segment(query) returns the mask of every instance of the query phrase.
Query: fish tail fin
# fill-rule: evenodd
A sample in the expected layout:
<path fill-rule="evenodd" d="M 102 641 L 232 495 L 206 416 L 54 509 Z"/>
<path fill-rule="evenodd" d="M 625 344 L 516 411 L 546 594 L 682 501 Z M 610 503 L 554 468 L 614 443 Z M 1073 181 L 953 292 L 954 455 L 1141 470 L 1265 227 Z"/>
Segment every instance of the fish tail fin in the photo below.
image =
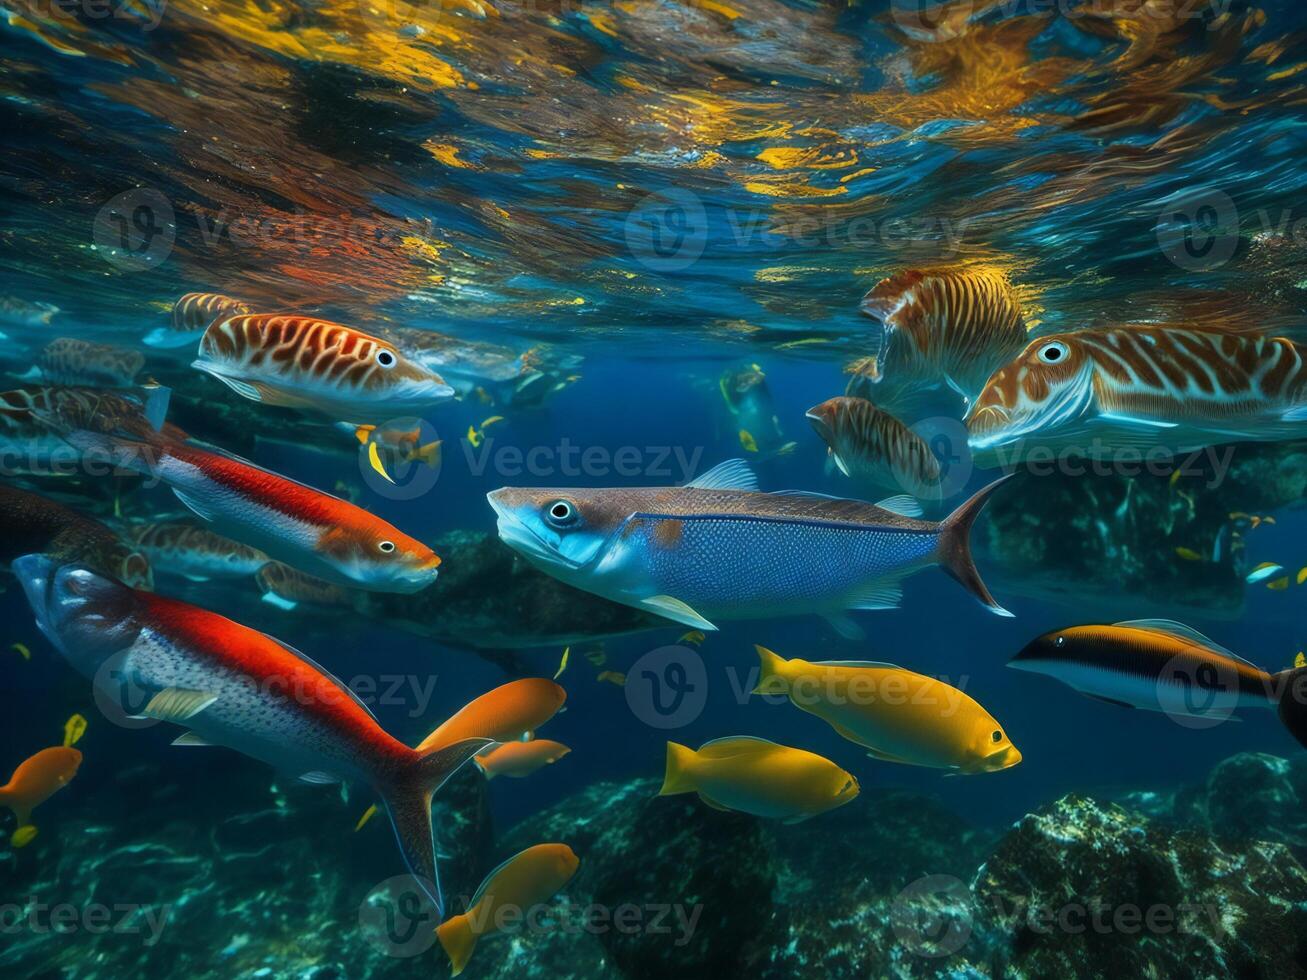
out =
<path fill-rule="evenodd" d="M 433 469 L 437 468 L 441 464 L 442 446 L 442 440 L 437 440 L 420 446 L 415 449 L 409 460 L 420 462 Z"/>
<path fill-rule="evenodd" d="M 776 653 L 760 645 L 755 645 L 755 649 L 760 659 L 760 674 L 757 684 L 751 693 L 756 695 L 777 694 L 785 694 L 788 690 L 788 685 L 782 673 L 782 668 L 786 661 Z"/>
<path fill-rule="evenodd" d="M 453 976 L 457 976 L 463 971 L 475 948 L 478 938 L 477 934 L 473 931 L 469 915 L 465 913 L 453 917 L 442 923 L 436 928 L 436 936 L 449 958 Z"/>
<path fill-rule="evenodd" d="M 1276 704 L 1278 717 L 1290 734 L 1303 746 L 1307 748 L 1307 667 L 1295 667 L 1276 673 L 1273 677 L 1274 685 L 1273 690 L 1277 691 Z"/>
<path fill-rule="evenodd" d="M 667 747 L 665 779 L 658 795 L 663 796 L 680 794 L 697 791 L 691 771 L 696 752 L 688 747 L 669 740 Z"/>
<path fill-rule="evenodd" d="M 0 788 L 0 807 L 6 807 L 16 815 L 18 827 L 26 826 L 30 821 L 31 807 L 21 799 L 15 791 L 7 786 Z"/>
<path fill-rule="evenodd" d="M 997 615 L 1011 617 L 1010 613 L 995 600 L 981 578 L 973 559 L 970 537 L 973 525 L 994 491 L 1014 475 L 1008 474 L 978 491 L 941 522 L 936 557 L 942 568 Z"/>
<path fill-rule="evenodd" d="M 469 738 L 417 756 L 412 766 L 378 789 L 392 822 L 403 858 L 410 872 L 435 904 L 438 916 L 443 917 L 444 908 L 436 866 L 431 807 L 433 797 L 446 780 L 481 749 L 492 743 L 487 739 Z"/>

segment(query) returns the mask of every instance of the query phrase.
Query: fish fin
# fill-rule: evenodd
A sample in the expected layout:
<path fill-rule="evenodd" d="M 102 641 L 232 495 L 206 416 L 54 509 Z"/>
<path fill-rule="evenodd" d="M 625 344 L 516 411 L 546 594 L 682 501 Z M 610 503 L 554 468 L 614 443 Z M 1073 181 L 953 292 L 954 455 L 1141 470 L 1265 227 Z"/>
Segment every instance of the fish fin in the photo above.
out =
<path fill-rule="evenodd" d="M 1307 699 L 1302 697 L 1298 682 L 1307 678 L 1307 667 L 1294 667 L 1275 673 L 1273 690 L 1277 692 L 1277 713 L 1281 722 L 1292 736 L 1303 746 L 1307 748 Z"/>
<path fill-rule="evenodd" d="M 1179 622 L 1165 619 L 1141 619 L 1120 622 L 1113 625 L 1124 627 L 1164 633 L 1205 646 L 1221 654 L 1260 671 L 1260 668 L 1211 639 L 1195 629 Z"/>
<path fill-rule="evenodd" d="M 1098 417 L 1102 422 L 1139 426 L 1147 428 L 1168 429 L 1178 427 L 1178 423 L 1155 420 L 1115 413 L 1103 412 Z"/>
<path fill-rule="evenodd" d="M 179 723 L 192 718 L 217 700 L 218 696 L 210 692 L 169 687 L 160 691 L 153 696 L 144 709 L 143 716 L 164 721 Z"/>
<path fill-rule="evenodd" d="M 888 609 L 897 608 L 902 604 L 903 594 L 901 587 L 896 583 L 888 583 L 878 582 L 865 586 L 848 599 L 848 608 L 863 610 Z"/>
<path fill-rule="evenodd" d="M 719 803 L 699 791 L 698 796 L 701 802 L 712 809 L 724 812 L 732 812 L 730 808 Z"/>
<path fill-rule="evenodd" d="M 850 471 L 841 455 L 832 451 L 830 457 L 837 469 L 846 477 L 851 477 Z"/>
<path fill-rule="evenodd" d="M 243 381 L 220 374 L 210 372 L 212 376 L 227 386 L 240 396 L 256 402 L 262 402 L 264 397 L 260 387 Z"/>
<path fill-rule="evenodd" d="M 368 461 L 372 469 L 388 482 L 393 485 L 397 482 L 389 475 L 380 459 L 378 447 L 375 442 L 369 442 L 367 452 Z"/>
<path fill-rule="evenodd" d="M 751 693 L 756 695 L 775 694 L 785 694 L 789 687 L 780 670 L 786 662 L 782 657 L 770 650 L 760 645 L 755 645 L 755 650 L 760 659 L 760 673 L 758 682 Z"/>
<path fill-rule="evenodd" d="M 376 428 L 376 425 L 367 424 L 363 424 L 354 427 L 354 436 L 361 445 L 366 445 Z M 344 426 L 348 426 L 348 423 L 339 423 Z"/>
<path fill-rule="evenodd" d="M 784 818 L 780 821 L 787 826 L 804 822 L 811 818 L 814 814 L 805 813 Z"/>
<path fill-rule="evenodd" d="M 142 401 L 142 414 L 153 431 L 158 432 L 163 428 L 169 408 L 172 393 L 170 388 L 160 385 L 151 385 L 144 390 Z"/>
<path fill-rule="evenodd" d="M 839 660 L 837 661 L 821 661 L 813 662 L 814 665 L 838 667 L 890 669 L 901 670 L 907 669 L 896 664 L 885 662 L 869 661 Z"/>
<path fill-rule="evenodd" d="M 270 591 L 264 593 L 262 597 L 262 601 L 288 612 L 298 607 L 298 603 L 284 598 Z"/>
<path fill-rule="evenodd" d="M 662 617 L 703 630 L 716 631 L 717 627 L 699 614 L 691 607 L 683 601 L 667 595 L 658 595 L 642 599 L 639 603 Z"/>
<path fill-rule="evenodd" d="M 690 488 L 703 489 L 758 491 L 759 487 L 756 475 L 747 462 L 741 459 L 732 459 L 719 464 L 685 485 Z"/>
<path fill-rule="evenodd" d="M 1100 702 L 1124 708 L 1128 708 L 1132 709 L 1137 706 L 1124 701 L 1086 692 L 1082 692 L 1085 696 Z"/>
<path fill-rule="evenodd" d="M 442 452 L 442 440 L 437 440 L 418 447 L 407 460 L 420 462 L 432 469 L 436 468 L 441 464 Z"/>
<path fill-rule="evenodd" d="M 450 918 L 436 927 L 435 934 L 449 959 L 452 977 L 457 977 L 463 972 L 475 949 L 479 938 L 479 933 L 474 930 L 468 912 Z M 469 903 L 468 908 L 473 909 L 476 903 Z"/>
<path fill-rule="evenodd" d="M 30 824 L 31 808 L 15 791 L 0 787 L 0 806 L 10 809 L 17 819 L 17 826 L 22 827 Z"/>
<path fill-rule="evenodd" d="M 995 600 L 981 578 L 973 560 L 970 537 L 972 527 L 990 497 L 999 486 L 1011 479 L 1014 473 L 1000 478 L 977 492 L 940 523 L 936 557 L 943 569 L 974 595 L 995 614 L 1006 617 L 1013 615 Z"/>
<path fill-rule="evenodd" d="M 18 381 L 28 382 L 41 381 L 45 375 L 39 367 L 33 366 L 22 374 L 17 376 Z"/>
<path fill-rule="evenodd" d="M 907 494 L 901 494 L 886 498 L 875 503 L 876 507 L 905 517 L 920 518 L 923 514 L 923 510 L 919 501 L 915 498 Z"/>
<path fill-rule="evenodd" d="M 664 796 L 681 794 L 696 791 L 691 770 L 696 754 L 692 748 L 668 740 L 667 744 L 665 774 L 664 781 L 657 795 Z"/>
<path fill-rule="evenodd" d="M 405 862 L 410 872 L 435 905 L 437 919 L 443 918 L 444 908 L 436 864 L 431 807 L 433 796 L 449 778 L 478 752 L 491 743 L 488 739 L 470 738 L 438 748 L 418 758 L 408 769 L 378 788 L 391 820 Z"/>
<path fill-rule="evenodd" d="M 865 638 L 865 632 L 851 617 L 843 613 L 827 613 L 822 616 L 836 633 L 844 639 L 853 640 L 861 640 Z"/>
<path fill-rule="evenodd" d="M 190 731 L 186 731 L 175 739 L 171 744 L 174 746 L 212 746 L 213 744 L 195 733 Z"/>
<path fill-rule="evenodd" d="M 176 487 L 172 488 L 174 494 L 180 502 L 200 518 L 207 522 L 212 522 L 216 520 L 216 514 L 191 494 Z"/>
<path fill-rule="evenodd" d="M 778 744 L 767 739 L 755 736 L 725 736 L 705 742 L 696 753 L 701 757 L 719 759 L 732 757 L 740 754 L 741 750 L 756 751 L 781 748 Z"/>
<path fill-rule="evenodd" d="M 143 339 L 143 343 L 147 346 L 154 348 L 178 348 L 187 346 L 199 340 L 203 335 L 204 331 L 178 331 L 162 327 L 151 330 Z"/>
<path fill-rule="evenodd" d="M 323 771 L 311 771 L 302 774 L 298 777 L 301 781 L 312 784 L 333 784 L 341 782 L 341 777 Z"/>
<path fill-rule="evenodd" d="M 1281 417 L 1283 421 L 1292 422 L 1296 422 L 1307 421 L 1307 405 L 1302 405 L 1286 410 Z"/>

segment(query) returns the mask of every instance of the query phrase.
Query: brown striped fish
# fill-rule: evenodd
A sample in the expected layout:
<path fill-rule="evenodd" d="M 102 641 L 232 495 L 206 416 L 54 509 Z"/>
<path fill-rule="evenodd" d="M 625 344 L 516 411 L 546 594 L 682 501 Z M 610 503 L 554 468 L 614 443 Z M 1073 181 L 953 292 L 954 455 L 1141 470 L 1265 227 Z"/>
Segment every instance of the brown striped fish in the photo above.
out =
<path fill-rule="evenodd" d="M 53 340 L 43 348 L 37 359 L 35 367 L 21 378 L 26 381 L 40 380 L 50 384 L 119 387 L 128 387 L 136 383 L 137 376 L 144 367 L 145 359 L 141 352 L 64 336 Z"/>
<path fill-rule="evenodd" d="M 182 347 L 199 340 L 206 329 L 215 319 L 254 312 L 244 301 L 218 293 L 193 292 L 184 295 L 176 301 L 172 309 L 170 326 L 153 329 L 144 339 L 144 343 L 151 347 L 162 348 Z"/>
<path fill-rule="evenodd" d="M 1126 326 L 1045 336 L 1034 341 L 989 380 L 966 417 L 971 451 L 980 454 L 1008 449 L 1014 462 L 1033 445 L 1061 448 L 1075 445 L 1091 455 L 1124 447 L 1161 448 L 1175 453 L 1235 441 L 1270 441 L 1307 436 L 1307 379 L 1302 348 L 1285 338 L 1216 330 L 1151 326 Z"/>
<path fill-rule="evenodd" d="M 259 568 L 255 577 L 264 601 L 287 610 L 293 609 L 302 604 L 319 607 L 350 608 L 354 604 L 351 594 L 347 589 L 300 571 L 281 562 L 271 561 Z"/>
<path fill-rule="evenodd" d="M 405 413 L 419 413 L 454 396 L 453 390 L 440 376 L 405 357 L 392 343 L 347 326 L 307 316 L 272 314 L 244 314 L 216 319 L 205 331 L 193 366 L 217 378 L 245 398 L 272 405 L 315 408 L 339 421 L 369 424 Z"/>
<path fill-rule="evenodd" d="M 938 488 L 941 476 L 940 463 L 923 439 L 891 414 L 862 398 L 840 396 L 828 400 L 810 409 L 806 414 L 814 429 L 828 445 L 828 454 L 839 470 L 847 476 L 879 487 L 920 497 L 932 496 Z"/>
<path fill-rule="evenodd" d="M 996 270 L 980 268 L 909 270 L 879 281 L 862 299 L 860 309 L 882 324 L 881 344 L 874 360 L 869 362 L 867 380 L 874 384 L 889 378 L 894 385 L 925 382 L 946 384 L 970 400 L 982 388 L 992 371 L 1012 358 L 1027 341 L 1026 329 L 1016 294 L 1006 276 Z"/>
<path fill-rule="evenodd" d="M 157 571 L 183 576 L 194 581 L 204 581 L 215 578 L 244 577 L 254 574 L 272 560 L 265 552 L 202 528 L 179 523 L 149 523 L 126 526 L 123 530 L 123 537 L 148 558 L 152 567 Z"/>

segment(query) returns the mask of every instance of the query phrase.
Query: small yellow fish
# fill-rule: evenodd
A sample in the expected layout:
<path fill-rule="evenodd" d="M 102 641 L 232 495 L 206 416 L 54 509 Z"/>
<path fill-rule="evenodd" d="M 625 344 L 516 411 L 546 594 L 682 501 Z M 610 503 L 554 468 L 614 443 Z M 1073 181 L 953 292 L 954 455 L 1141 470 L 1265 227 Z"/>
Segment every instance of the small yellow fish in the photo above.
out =
<path fill-rule="evenodd" d="M 751 433 L 746 430 L 740 430 L 738 434 L 740 445 L 746 451 L 752 453 L 757 453 L 758 449 L 757 442 Z"/>
<path fill-rule="evenodd" d="M 24 660 L 31 661 L 31 653 L 28 647 L 22 643 L 15 643 L 11 645 L 10 649 L 20 654 Z"/>
<path fill-rule="evenodd" d="M 1289 582 L 1288 576 L 1284 576 L 1267 582 L 1267 589 L 1275 591 L 1281 591 L 1287 589 Z"/>
<path fill-rule="evenodd" d="M 64 728 L 64 747 L 71 747 L 77 744 L 85 733 L 88 724 L 86 718 L 79 714 L 74 714 L 67 721 Z"/>
<path fill-rule="evenodd" d="M 1182 475 L 1182 470 L 1179 468 L 1173 470 L 1168 482 L 1170 487 L 1174 487 L 1181 477 Z"/>
<path fill-rule="evenodd" d="M 1296 655 L 1293 666 L 1296 668 L 1301 668 L 1307 665 L 1307 654 L 1300 650 Z"/>
<path fill-rule="evenodd" d="M 14 848 L 22 848 L 28 845 L 38 835 L 38 829 L 35 825 L 29 824 L 17 829 L 14 833 L 11 839 L 11 843 Z"/>
<path fill-rule="evenodd" d="M 485 435 L 485 430 L 492 425 L 504 421 L 504 417 L 499 415 L 493 415 L 483 421 L 479 427 L 469 425 L 467 436 L 468 442 L 475 448 L 479 447 L 484 441 Z"/>
<path fill-rule="evenodd" d="M 1296 576 L 1296 583 L 1301 586 L 1307 579 L 1307 566 L 1306 566 L 1299 570 Z"/>
<path fill-rule="evenodd" d="M 623 672 L 603 671 L 597 675 L 597 680 L 601 682 L 608 682 L 618 686 L 624 686 L 626 683 L 626 676 Z"/>
<path fill-rule="evenodd" d="M 587 650 L 585 654 L 587 660 L 595 667 L 601 667 L 605 665 L 607 661 L 606 651 L 601 645 Z"/>
<path fill-rule="evenodd" d="M 693 630 L 683 634 L 678 640 L 678 643 L 687 643 L 695 646 L 699 646 L 707 639 L 703 631 Z"/>
<path fill-rule="evenodd" d="M 1196 551 L 1187 547 L 1176 547 L 1175 554 L 1180 558 L 1187 561 L 1203 561 L 1204 559 L 1202 555 Z"/>
<path fill-rule="evenodd" d="M 365 811 L 358 821 L 354 829 L 355 832 L 360 831 L 371 819 L 378 811 L 377 805 L 373 804 Z"/>
<path fill-rule="evenodd" d="M 668 741 L 665 779 L 659 796 L 696 792 L 705 804 L 717 810 L 730 810 L 796 823 L 852 801 L 860 792 L 856 779 L 831 761 L 813 753 L 748 736 L 734 736 L 708 742 L 696 750 Z"/>
<path fill-rule="evenodd" d="M 1245 578 L 1246 584 L 1256 584 L 1271 578 L 1284 571 L 1282 566 L 1272 562 L 1262 562 L 1255 567 Z"/>
<path fill-rule="evenodd" d="M 555 674 L 552 679 L 557 680 L 567 668 L 570 655 L 570 646 L 565 648 L 562 654 L 560 662 Z"/>

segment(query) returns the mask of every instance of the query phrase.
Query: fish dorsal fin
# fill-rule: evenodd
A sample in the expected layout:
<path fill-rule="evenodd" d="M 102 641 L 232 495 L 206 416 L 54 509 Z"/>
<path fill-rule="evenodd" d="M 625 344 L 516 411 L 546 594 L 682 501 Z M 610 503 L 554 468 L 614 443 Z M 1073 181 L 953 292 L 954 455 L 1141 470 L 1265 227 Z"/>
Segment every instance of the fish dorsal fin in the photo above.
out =
<path fill-rule="evenodd" d="M 923 511 L 920 502 L 915 498 L 907 494 L 901 494 L 889 497 L 877 502 L 875 506 L 879 508 L 905 517 L 918 518 L 922 517 Z"/>
<path fill-rule="evenodd" d="M 1165 633 L 1204 646 L 1241 663 L 1257 669 L 1255 665 L 1193 628 L 1175 621 L 1163 619 L 1142 619 L 1119 622 L 1115 626 Z"/>
<path fill-rule="evenodd" d="M 737 754 L 741 750 L 751 750 L 758 751 L 784 748 L 782 746 L 763 738 L 752 736 L 727 736 L 706 742 L 698 749 L 696 754 L 708 758 L 725 758 Z"/>
<path fill-rule="evenodd" d="M 886 662 L 845 660 L 847 661 L 822 661 L 812 662 L 815 666 L 861 668 L 870 668 L 904 670 L 900 665 Z"/>
<path fill-rule="evenodd" d="M 759 486 L 756 475 L 747 462 L 737 458 L 719 464 L 685 485 L 690 488 L 726 490 L 759 491 Z"/>
<path fill-rule="evenodd" d="M 510 863 L 520 856 L 520 853 L 509 857 L 498 865 L 487 874 L 466 906 L 469 910 L 475 907 L 496 875 L 506 868 Z"/>

